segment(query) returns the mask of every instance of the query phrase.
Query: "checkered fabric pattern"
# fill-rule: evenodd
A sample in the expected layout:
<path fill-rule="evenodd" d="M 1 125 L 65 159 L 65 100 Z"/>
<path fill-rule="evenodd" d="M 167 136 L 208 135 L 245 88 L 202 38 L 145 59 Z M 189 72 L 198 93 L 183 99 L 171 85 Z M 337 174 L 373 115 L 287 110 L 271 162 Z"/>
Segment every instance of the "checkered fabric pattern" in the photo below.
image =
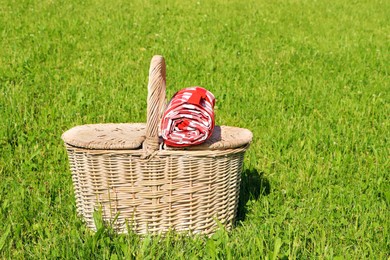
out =
<path fill-rule="evenodd" d="M 211 135 L 214 129 L 215 123 L 214 113 L 215 97 L 211 92 L 201 87 L 191 87 L 180 90 L 176 93 L 170 101 L 166 110 L 163 115 L 161 124 L 160 125 L 160 133 L 166 145 L 176 147 L 182 147 L 196 145 L 200 144 L 207 140 Z"/>

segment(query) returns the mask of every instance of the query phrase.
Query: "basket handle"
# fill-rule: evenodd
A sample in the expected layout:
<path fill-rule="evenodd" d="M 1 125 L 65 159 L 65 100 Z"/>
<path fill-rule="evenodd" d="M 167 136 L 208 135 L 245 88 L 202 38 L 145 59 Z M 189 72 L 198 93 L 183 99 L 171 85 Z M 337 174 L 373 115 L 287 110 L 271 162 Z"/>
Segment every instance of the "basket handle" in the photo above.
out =
<path fill-rule="evenodd" d="M 151 61 L 149 73 L 148 91 L 147 104 L 147 113 L 146 134 L 146 138 L 143 144 L 143 158 L 149 158 L 153 153 L 159 149 L 159 144 L 158 129 L 160 121 L 161 113 L 164 108 L 166 91 L 166 66 L 165 61 L 163 57 L 159 55 L 154 55 Z"/>

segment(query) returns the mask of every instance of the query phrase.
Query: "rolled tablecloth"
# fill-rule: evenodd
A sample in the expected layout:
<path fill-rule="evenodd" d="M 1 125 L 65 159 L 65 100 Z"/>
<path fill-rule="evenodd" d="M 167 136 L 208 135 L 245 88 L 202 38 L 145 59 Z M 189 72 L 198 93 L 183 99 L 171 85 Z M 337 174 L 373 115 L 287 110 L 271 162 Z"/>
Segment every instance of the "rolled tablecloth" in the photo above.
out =
<path fill-rule="evenodd" d="M 211 136 L 215 125 L 214 111 L 215 99 L 214 95 L 209 91 L 201 87 L 190 87 L 181 90 L 176 93 L 170 101 L 166 110 L 163 115 L 160 127 L 160 133 L 166 145 L 177 147 L 183 147 L 201 144 Z"/>

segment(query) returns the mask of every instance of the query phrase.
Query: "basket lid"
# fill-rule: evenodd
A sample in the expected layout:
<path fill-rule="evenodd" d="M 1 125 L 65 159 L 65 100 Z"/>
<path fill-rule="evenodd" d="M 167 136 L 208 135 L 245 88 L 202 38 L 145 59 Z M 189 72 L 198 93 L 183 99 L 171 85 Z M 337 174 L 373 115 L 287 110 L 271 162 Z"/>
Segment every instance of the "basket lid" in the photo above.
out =
<path fill-rule="evenodd" d="M 110 123 L 106 124 L 91 124 L 76 126 L 67 131 L 62 135 L 62 139 L 69 145 L 82 148 L 101 150 L 129 150 L 140 149 L 146 137 L 146 124 L 142 123 Z M 192 146 L 181 148 L 171 147 L 165 146 L 164 149 L 169 150 L 218 150 L 241 147 L 251 142 L 253 135 L 248 129 L 228 126 L 215 126 L 212 136 L 201 145 Z"/>
<path fill-rule="evenodd" d="M 91 124 L 76 126 L 65 132 L 62 137 L 65 143 L 76 147 L 101 150 L 101 149 L 106 150 L 130 149 L 131 150 L 140 148 L 145 139 L 146 131 L 146 124 L 142 123 L 108 123 L 106 124 Z"/>
<path fill-rule="evenodd" d="M 237 127 L 227 126 L 215 126 L 212 136 L 203 143 L 199 145 L 184 147 L 173 147 L 165 146 L 165 150 L 219 150 L 237 148 L 244 146 L 248 144 L 252 141 L 253 135 L 251 131 L 247 129 Z"/>

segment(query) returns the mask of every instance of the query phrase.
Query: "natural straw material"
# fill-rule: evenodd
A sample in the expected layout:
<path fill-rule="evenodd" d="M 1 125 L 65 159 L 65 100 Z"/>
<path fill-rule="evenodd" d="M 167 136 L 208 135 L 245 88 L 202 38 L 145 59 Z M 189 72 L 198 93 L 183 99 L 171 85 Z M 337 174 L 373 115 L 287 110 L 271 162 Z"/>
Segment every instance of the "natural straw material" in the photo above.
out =
<path fill-rule="evenodd" d="M 164 233 L 169 230 L 188 231 L 195 233 L 210 234 L 216 230 L 218 220 L 229 229 L 232 225 L 237 211 L 241 172 L 244 154 L 252 138 L 251 132 L 246 129 L 224 126 L 216 128 L 211 139 L 203 145 L 186 149 L 173 149 L 160 145 L 158 135 L 158 125 L 165 102 L 165 61 L 160 55 L 152 58 L 149 76 L 147 124 L 104 124 L 77 126 L 64 133 L 63 138 L 67 148 L 74 186 L 78 213 L 82 216 L 89 227 L 96 230 L 93 215 L 94 211 L 101 208 L 104 220 L 112 224 L 116 231 L 122 233 L 130 229 L 139 234 L 154 233 Z"/>

